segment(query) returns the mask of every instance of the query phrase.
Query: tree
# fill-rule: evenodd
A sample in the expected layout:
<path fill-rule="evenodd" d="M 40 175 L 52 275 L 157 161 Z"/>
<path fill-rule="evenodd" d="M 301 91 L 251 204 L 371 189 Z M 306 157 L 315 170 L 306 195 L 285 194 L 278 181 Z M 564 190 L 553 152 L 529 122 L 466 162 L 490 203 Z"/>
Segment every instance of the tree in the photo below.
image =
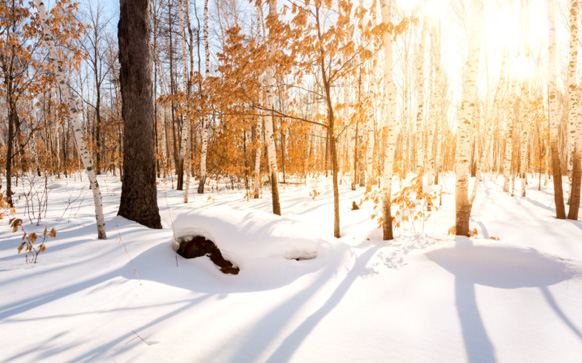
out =
<path fill-rule="evenodd" d="M 570 205 L 568 215 L 568 219 L 577 220 L 580 206 L 580 196 L 582 173 L 581 174 L 582 148 L 582 140 L 581 117 L 578 113 L 579 93 L 577 89 L 575 74 L 576 75 L 578 47 L 578 0 L 572 0 L 570 15 L 570 29 L 571 33 L 570 48 L 570 59 L 568 76 L 569 122 L 569 136 L 572 152 L 572 163 L 570 164 L 572 169 L 571 180 Z"/>
<path fill-rule="evenodd" d="M 95 172 L 100 175 L 104 161 L 104 129 L 102 111 L 103 85 L 107 77 L 110 70 L 105 64 L 106 44 L 106 29 L 111 18 L 104 16 L 104 6 L 100 0 L 89 5 L 87 17 L 91 28 L 79 43 L 86 53 L 89 68 L 93 75 L 93 84 L 95 95 L 95 103 L 91 105 L 95 112 L 94 126 L 93 134 L 95 146 L 93 152 L 95 156 Z"/>
<path fill-rule="evenodd" d="M 191 84 L 188 67 L 188 49 L 186 45 L 186 28 L 185 13 L 189 11 L 189 3 L 185 0 L 181 0 L 179 6 L 180 39 L 183 80 L 183 101 L 184 106 L 181 136 L 179 163 L 185 163 L 184 172 L 185 181 L 184 194 L 184 203 L 188 202 L 189 183 L 190 175 L 190 163 L 191 157 L 189 152 L 189 148 L 191 136 L 191 117 L 190 108 Z"/>
<path fill-rule="evenodd" d="M 155 158 L 154 119 L 152 93 L 152 65 L 150 61 L 150 0 L 120 0 L 120 18 L 118 26 L 119 58 L 121 67 L 120 72 L 120 81 L 122 100 L 122 114 L 124 125 L 124 134 L 123 145 L 124 153 L 122 189 L 120 205 L 118 215 L 137 222 L 151 228 L 162 228 L 157 201 Z"/>
<path fill-rule="evenodd" d="M 277 215 L 281 215 L 281 209 L 279 197 L 278 176 L 278 170 L 273 130 L 273 124 L 274 120 L 272 110 L 265 120 L 265 136 L 267 147 L 267 154 L 270 171 L 273 213 Z M 276 0 L 268 0 L 269 12 L 268 19 L 269 33 L 267 41 L 269 57 L 273 57 L 276 50 L 272 37 L 274 37 L 273 24 L 277 17 L 277 13 Z M 266 83 L 265 94 L 266 106 L 269 110 L 274 108 L 274 95 L 275 89 L 274 70 L 273 66 L 269 65 L 266 70 Z"/>
<path fill-rule="evenodd" d="M 202 125 L 201 140 L 202 145 L 200 159 L 200 176 L 198 188 L 198 193 L 203 195 L 206 178 L 207 159 L 208 137 L 209 122 L 210 118 L 208 117 L 202 117 Z M 203 32 L 204 36 L 205 62 L 205 78 L 208 79 L 210 72 L 210 62 L 209 39 L 208 25 L 209 23 L 209 17 L 208 0 L 205 0 L 204 5 L 204 28 Z"/>
<path fill-rule="evenodd" d="M 4 100 L 5 104 L 1 112 L 6 111 L 8 124 L 7 133 L 4 139 L 6 144 L 5 156 L 6 180 L 6 197 L 8 204 L 12 207 L 12 177 L 19 161 L 24 170 L 27 164 L 25 152 L 25 146 L 32 137 L 34 127 L 29 127 L 28 133 L 25 132 L 26 124 L 32 125 L 33 120 L 24 109 L 44 89 L 55 85 L 53 81 L 38 76 L 46 73 L 46 65 L 35 60 L 38 56 L 38 32 L 36 28 L 28 25 L 31 21 L 32 13 L 22 0 L 12 0 L 0 2 L 0 75 L 2 79 L 0 86 L 0 91 L 4 91 Z M 65 21 L 69 23 L 70 19 Z"/>
<path fill-rule="evenodd" d="M 396 89 L 393 78 L 392 61 L 393 57 L 392 50 L 392 35 L 387 28 L 383 35 L 384 61 L 383 75 L 384 77 L 384 95 L 386 99 L 386 108 L 384 126 L 386 133 L 386 146 L 384 160 L 384 168 L 382 190 L 383 240 L 389 240 L 393 239 L 391 208 L 391 191 L 394 157 L 396 145 L 397 119 L 396 121 Z M 382 0 L 380 4 L 382 20 L 387 27 L 390 22 L 390 0 Z"/>
<path fill-rule="evenodd" d="M 471 21 L 469 35 L 469 51 L 463 73 L 463 79 L 462 100 L 459 118 L 459 123 L 457 131 L 457 151 L 455 157 L 455 164 L 456 186 L 455 192 L 456 210 L 456 235 L 467 236 L 469 233 L 469 222 L 474 196 L 469 200 L 468 196 L 469 180 L 469 172 L 471 153 L 470 133 L 473 120 L 473 113 L 477 99 L 477 82 L 481 36 L 483 4 L 482 0 L 471 0 Z M 476 178 L 474 188 L 477 187 L 478 180 Z"/>
<path fill-rule="evenodd" d="M 49 49 L 49 60 L 53 67 L 53 71 L 57 78 L 59 87 L 61 91 L 69 112 L 67 116 L 74 126 L 74 133 L 77 144 L 78 152 L 81 158 L 90 182 L 90 185 L 93 193 L 98 234 L 98 239 L 106 239 L 105 224 L 104 220 L 101 194 L 93 166 L 92 158 L 85 144 L 82 133 L 81 127 L 78 120 L 79 110 L 70 93 L 69 87 L 67 87 L 66 77 L 67 71 L 57 52 L 51 28 L 51 23 L 49 22 L 44 3 L 40 0 L 34 0 L 39 13 L 41 27 L 42 27 L 43 38 Z"/>
<path fill-rule="evenodd" d="M 555 0 L 549 0 L 548 4 L 549 8 L 550 31 L 549 52 L 549 96 L 550 142 L 551 164 L 553 178 L 554 194 L 554 198 L 556 209 L 556 218 L 561 219 L 566 219 L 563 191 L 561 167 L 558 143 L 559 139 L 559 127 L 560 121 L 558 95 L 556 83 L 556 37 L 555 14 Z"/>

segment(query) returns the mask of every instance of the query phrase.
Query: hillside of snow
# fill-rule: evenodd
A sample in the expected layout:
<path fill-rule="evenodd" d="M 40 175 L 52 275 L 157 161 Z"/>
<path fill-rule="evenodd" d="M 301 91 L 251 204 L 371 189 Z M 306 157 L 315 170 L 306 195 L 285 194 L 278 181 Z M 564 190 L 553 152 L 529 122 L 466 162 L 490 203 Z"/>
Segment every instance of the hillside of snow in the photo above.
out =
<path fill-rule="evenodd" d="M 365 200 L 360 210 L 351 210 L 352 201 L 363 200 L 364 188 L 352 192 L 344 182 L 340 189 L 341 239 L 333 238 L 332 190 L 328 179 L 311 180 L 308 185 L 281 185 L 282 217 L 272 215 L 270 195 L 265 188 L 261 199 L 244 199 L 244 190 L 227 190 L 223 185 L 203 195 L 192 193 L 188 205 L 182 202 L 182 192 L 171 189 L 170 182 L 159 181 L 158 200 L 164 228 L 154 231 L 117 216 L 121 183 L 114 176 L 101 176 L 108 240 L 97 240 L 92 197 L 85 180 L 78 177 L 49 181 L 48 209 L 39 226 L 31 225 L 24 196 L 20 198 L 16 209 L 27 233 L 55 227 L 58 237 L 47 241 L 47 251 L 39 255 L 37 264 L 26 264 L 23 254 L 16 254 L 23 233 L 12 233 L 5 218 L 0 229 L 0 362 L 428 362 L 581 362 L 582 353 L 582 221 L 555 220 L 551 183 L 538 191 L 537 180 L 530 184 L 525 199 L 501 192 L 502 179 L 481 182 L 470 221 L 479 234 L 471 238 L 446 235 L 454 223 L 454 178 L 446 178 L 442 205 L 423 225 L 398 229 L 395 241 L 382 241 L 374 219 L 373 203 Z M 200 234 L 214 241 L 224 254 L 241 269 L 238 275 L 223 275 L 207 257 L 184 259 L 173 250 L 174 237 Z"/>

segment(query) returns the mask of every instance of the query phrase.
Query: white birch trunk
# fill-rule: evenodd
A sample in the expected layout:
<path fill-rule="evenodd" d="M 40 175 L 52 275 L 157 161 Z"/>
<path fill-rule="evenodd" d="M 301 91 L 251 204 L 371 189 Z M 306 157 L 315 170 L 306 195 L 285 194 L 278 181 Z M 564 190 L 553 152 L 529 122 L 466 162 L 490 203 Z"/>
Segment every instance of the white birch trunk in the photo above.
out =
<path fill-rule="evenodd" d="M 472 0 L 471 5 L 471 21 L 469 39 L 469 50 L 463 74 L 463 84 L 461 108 L 459 114 L 459 122 L 457 132 L 457 149 L 455 157 L 456 189 L 455 195 L 456 203 L 456 234 L 467 236 L 469 233 L 469 220 L 472 206 L 468 198 L 469 176 L 471 153 L 470 134 L 471 126 L 473 119 L 473 111 L 477 98 L 477 84 L 480 50 L 483 4 L 482 0 Z M 474 181 L 477 183 L 478 179 Z"/>
<path fill-rule="evenodd" d="M 554 197 L 556 209 L 556 217 L 559 219 L 565 219 L 565 209 L 563 196 L 561 170 L 558 146 L 559 136 L 558 138 L 560 120 L 559 109 L 558 94 L 556 84 L 556 38 L 555 15 L 555 0 L 549 0 L 548 5 L 550 31 L 549 48 L 549 69 L 548 73 L 549 77 L 549 93 L 550 143 L 551 163 L 552 167 L 554 190 Z"/>
<path fill-rule="evenodd" d="M 383 77 L 384 75 L 384 94 L 386 98 L 386 114 L 384 122 L 387 131 L 386 152 L 384 160 L 384 170 L 382 188 L 383 231 L 383 240 L 393 239 L 391 209 L 391 192 L 394 157 L 396 145 L 397 126 L 396 111 L 396 87 L 393 78 L 393 63 L 392 40 L 392 35 L 387 32 L 383 36 L 384 60 Z M 380 4 L 381 10 L 382 22 L 388 24 L 390 21 L 390 11 L 391 1 L 387 0 L 381 0 Z"/>
<path fill-rule="evenodd" d="M 187 154 L 190 138 L 191 129 L 189 100 L 190 96 L 189 83 L 188 79 L 189 75 L 187 58 L 188 56 L 188 50 L 186 45 L 185 16 L 185 9 L 188 5 L 187 0 L 181 0 L 179 6 L 179 13 L 180 39 L 183 79 L 184 105 L 186 109 L 182 124 L 181 133 L 180 158 L 184 163 L 183 172 L 185 180 L 184 193 L 184 203 L 188 203 L 189 185 L 190 179 L 191 157 Z"/>
<path fill-rule="evenodd" d="M 273 204 L 273 214 L 281 215 L 278 186 L 278 170 L 276 156 L 276 150 L 275 146 L 273 124 L 274 119 L 272 111 L 265 119 L 265 135 L 267 147 L 267 154 L 271 177 L 271 184 Z M 272 66 L 268 66 L 266 72 L 266 90 L 265 94 L 267 109 L 274 109 L 274 95 L 273 95 L 275 86 L 274 79 L 274 70 Z M 276 0 L 269 0 L 269 16 L 276 16 L 277 9 Z M 274 50 L 271 44 L 268 51 L 271 59 L 274 55 Z"/>
<path fill-rule="evenodd" d="M 570 192 L 572 189 L 572 173 L 573 161 L 574 145 L 576 137 L 576 127 L 578 115 L 577 110 L 578 98 L 576 72 L 577 74 L 578 52 L 578 0 L 572 0 L 571 5 L 569 18 L 570 32 L 569 58 L 567 84 L 568 82 L 568 131 L 567 136 L 568 174 L 570 181 Z"/>
<path fill-rule="evenodd" d="M 87 148 L 83 138 L 81 126 L 78 120 L 80 114 L 76 104 L 72 97 L 66 82 L 66 70 L 63 66 L 62 62 L 59 58 L 52 34 L 49 24 L 46 10 L 44 4 L 41 0 L 35 0 L 35 4 L 38 10 L 42 28 L 43 38 L 49 49 L 49 61 L 53 66 L 58 85 L 63 97 L 63 99 L 68 108 L 69 112 L 66 116 L 73 126 L 74 133 L 79 155 L 89 179 L 90 185 L 93 195 L 98 235 L 98 239 L 107 239 L 105 228 L 102 200 L 99 186 L 93 166 L 92 157 Z"/>
<path fill-rule="evenodd" d="M 435 135 L 439 109 L 438 94 L 443 91 L 439 87 L 439 82 L 441 70 L 440 67 L 440 44 L 438 41 L 438 35 L 436 29 L 434 29 L 431 35 L 432 55 L 433 66 L 432 68 L 430 106 L 429 112 L 430 116 L 428 120 L 427 131 L 427 159 L 426 172 L 428 180 L 428 185 L 434 185 L 434 161 L 435 157 L 434 150 L 434 135 Z"/>
<path fill-rule="evenodd" d="M 255 175 L 253 183 L 253 194 L 255 199 L 258 199 L 260 195 L 260 188 L 261 178 L 260 169 L 262 153 L 263 144 L 262 143 L 262 133 L 263 117 L 261 116 L 257 118 L 255 129 L 257 147 L 255 159 Z M 262 6 L 257 5 L 257 29 L 258 37 L 261 43 L 264 41 L 265 37 L 264 21 L 263 16 Z M 262 103 L 262 99 L 260 99 L 259 103 Z M 262 94 L 258 97 L 262 98 Z"/>
<path fill-rule="evenodd" d="M 204 187 L 206 179 L 207 165 L 207 158 L 208 136 L 209 118 L 205 115 L 202 119 L 201 142 L 200 171 L 200 177 L 198 189 L 199 194 L 204 194 Z M 208 29 L 209 19 L 209 9 L 208 4 L 209 0 L 204 0 L 204 27 L 203 31 L 205 54 L 205 79 L 208 79 L 210 74 L 210 62 L 209 39 L 209 33 Z"/>
<path fill-rule="evenodd" d="M 425 165 L 424 161 L 425 155 L 424 135 L 425 131 L 424 114 L 425 102 L 424 87 L 425 89 L 424 59 L 425 47 L 428 23 L 428 19 L 426 17 L 423 22 L 423 27 L 421 33 L 421 37 L 417 57 L 417 102 L 416 131 L 416 146 L 415 144 L 417 158 L 416 162 L 417 170 L 419 173 L 424 171 Z"/>
<path fill-rule="evenodd" d="M 575 85 L 570 84 L 569 90 L 572 94 L 570 97 L 570 113 L 569 117 L 570 127 L 569 135 L 571 139 L 572 147 L 571 165 L 572 171 L 570 174 L 570 191 L 568 219 L 577 220 L 578 218 L 581 197 L 582 167 L 582 119 L 580 113 L 580 104 L 581 100 L 579 98 L 580 92 L 574 89 Z M 571 53 L 574 47 L 576 56 L 577 52 L 578 16 L 578 0 L 573 0 L 572 5 L 570 25 L 572 37 L 576 36 L 575 41 L 571 40 Z M 577 56 L 570 60 L 577 63 Z M 576 108 L 575 112 L 571 109 Z"/>

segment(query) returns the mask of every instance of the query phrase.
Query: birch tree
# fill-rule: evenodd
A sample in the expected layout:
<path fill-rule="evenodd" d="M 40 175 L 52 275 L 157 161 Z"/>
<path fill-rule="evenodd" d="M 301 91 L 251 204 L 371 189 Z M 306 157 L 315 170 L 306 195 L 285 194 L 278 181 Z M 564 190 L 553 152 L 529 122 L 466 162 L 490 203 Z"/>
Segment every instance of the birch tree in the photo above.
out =
<path fill-rule="evenodd" d="M 393 235 L 391 209 L 391 192 L 394 156 L 396 145 L 397 128 L 396 109 L 396 88 L 393 77 L 393 68 L 392 35 L 390 31 L 385 31 L 382 38 L 384 54 L 384 65 L 383 70 L 384 82 L 383 84 L 386 101 L 385 106 L 386 110 L 385 114 L 384 125 L 387 132 L 386 139 L 386 145 L 384 161 L 384 167 L 382 189 L 383 240 L 389 240 L 393 239 Z M 380 4 L 381 8 L 381 18 L 383 23 L 387 25 L 390 24 L 390 16 L 391 0 L 381 0 Z"/>
<path fill-rule="evenodd" d="M 209 118 L 206 114 L 202 119 L 201 129 L 201 143 L 200 168 L 200 176 L 197 194 L 203 194 L 206 178 L 208 139 Z M 208 26 L 209 22 L 209 11 L 208 4 L 209 0 L 205 0 L 204 5 L 204 28 L 203 32 L 205 57 L 205 79 L 208 79 L 210 75 L 210 61 L 209 38 Z"/>
<path fill-rule="evenodd" d="M 271 110 L 265 120 L 265 136 L 267 148 L 267 154 L 270 170 L 270 174 L 272 197 L 272 203 L 273 213 L 277 215 L 281 215 L 281 209 L 279 197 L 278 176 L 278 171 L 273 130 L 273 113 Z M 274 105 L 274 91 L 275 86 L 273 66 L 270 63 L 266 70 L 266 79 L 265 98 L 267 109 L 272 110 Z M 276 0 L 268 0 L 269 10 L 269 18 L 274 19 L 277 15 L 277 6 Z M 269 31 L 267 42 L 269 43 L 268 48 L 268 53 L 270 58 L 273 58 L 275 53 L 274 44 L 269 38 L 273 37 L 272 27 Z M 266 22 L 269 26 L 269 21 Z"/>
<path fill-rule="evenodd" d="M 520 171 L 519 171 L 521 183 L 521 196 L 526 197 L 527 174 L 527 161 L 528 129 L 529 100 L 527 96 L 528 90 L 526 85 L 527 81 L 522 81 L 522 85 L 520 95 L 520 103 L 519 120 L 521 129 L 520 144 Z"/>
<path fill-rule="evenodd" d="M 477 97 L 477 82 L 479 63 L 481 36 L 483 4 L 482 0 L 471 0 L 471 19 L 469 35 L 469 50 L 463 73 L 463 79 L 462 100 L 457 131 L 457 149 L 455 157 L 455 163 L 456 185 L 455 193 L 456 209 L 456 221 L 455 226 L 457 235 L 467 236 L 469 233 L 469 222 L 472 206 L 472 200 L 468 199 L 469 179 L 469 172 L 471 155 L 470 132 L 473 119 L 473 112 Z M 474 187 L 476 188 L 478 180 L 476 178 Z"/>
<path fill-rule="evenodd" d="M 553 176 L 554 192 L 554 200 L 556 208 L 556 218 L 561 219 L 566 218 L 563 194 L 561 166 L 558 144 L 560 118 L 559 113 L 559 103 L 556 82 L 556 36 L 555 13 L 555 0 L 548 0 L 548 7 L 550 28 L 549 49 L 549 107 L 550 129 L 550 141 L 551 167 Z"/>
<path fill-rule="evenodd" d="M 416 164 L 418 172 L 420 173 L 424 172 L 425 146 L 424 142 L 425 126 L 425 91 L 424 93 L 425 85 L 424 62 L 425 46 L 428 30 L 428 18 L 425 17 L 423 23 L 417 57 L 417 77 L 416 81 L 417 85 L 417 104 L 416 127 L 416 140 L 415 144 L 416 150 Z"/>
<path fill-rule="evenodd" d="M 180 40 L 182 65 L 184 101 L 183 104 L 186 109 L 183 113 L 183 117 L 181 137 L 179 163 L 184 163 L 184 176 L 185 180 L 184 195 L 184 203 L 188 203 L 189 184 L 190 174 L 190 155 L 187 156 L 187 151 L 190 145 L 191 125 L 190 103 L 191 91 L 188 66 L 188 49 L 186 45 L 186 35 L 185 12 L 189 6 L 187 0 L 180 0 L 179 9 Z"/>
<path fill-rule="evenodd" d="M 255 126 L 255 142 L 257 143 L 257 147 L 255 157 L 254 173 L 253 186 L 253 198 L 258 199 L 260 194 L 261 170 L 262 141 L 262 130 L 263 118 L 259 116 L 257 119 Z M 257 11 L 257 36 L 259 43 L 263 43 L 265 38 L 265 30 L 263 13 L 262 6 L 258 3 L 256 7 Z M 262 93 L 258 96 L 261 97 Z M 261 100 L 258 101 L 262 104 Z"/>
<path fill-rule="evenodd" d="M 63 98 L 69 112 L 66 116 L 68 122 L 72 123 L 74 132 L 74 136 L 77 144 L 78 152 L 88 177 L 93 195 L 98 235 L 98 239 L 107 239 L 106 233 L 101 193 L 95 172 L 93 166 L 92 157 L 88 150 L 83 137 L 81 126 L 79 122 L 80 113 L 67 85 L 66 79 L 67 71 L 58 55 L 44 3 L 40 0 L 34 0 L 38 11 L 42 29 L 43 38 L 47 45 L 49 50 L 49 61 L 53 66 L 53 71 Z"/>
<path fill-rule="evenodd" d="M 579 5 L 577 0 L 572 0 L 569 15 L 570 44 L 569 47 L 569 58 L 567 74 L 568 118 L 566 151 L 568 163 L 568 172 L 570 183 L 572 187 L 572 175 L 574 144 L 577 131 L 576 130 L 578 108 L 577 76 L 578 54 L 578 9 Z"/>
<path fill-rule="evenodd" d="M 569 107 L 569 146 L 572 151 L 571 166 L 572 170 L 571 175 L 571 181 L 570 204 L 568 215 L 568 219 L 577 220 L 579 211 L 580 203 L 581 176 L 582 130 L 582 119 L 578 112 L 579 94 L 576 83 L 576 74 L 578 47 L 578 7 L 579 5 L 577 0 L 572 0 L 570 15 L 570 29 L 571 33 L 570 46 L 570 61 L 568 69 L 568 81 L 569 85 L 568 89 Z"/>

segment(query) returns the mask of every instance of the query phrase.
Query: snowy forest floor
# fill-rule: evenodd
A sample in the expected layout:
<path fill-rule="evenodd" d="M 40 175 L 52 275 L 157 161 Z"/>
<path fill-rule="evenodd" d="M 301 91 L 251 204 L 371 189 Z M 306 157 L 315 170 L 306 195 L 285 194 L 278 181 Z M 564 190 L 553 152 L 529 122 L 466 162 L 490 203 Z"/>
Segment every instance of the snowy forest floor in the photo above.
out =
<path fill-rule="evenodd" d="M 312 180 L 306 185 L 281 185 L 282 218 L 270 214 L 271 202 L 267 186 L 261 199 L 244 200 L 244 190 L 223 190 L 191 195 L 189 204 L 182 203 L 183 193 L 172 189 L 169 182 L 159 181 L 158 198 L 164 229 L 151 230 L 117 216 L 121 186 L 118 178 L 100 175 L 109 240 L 97 240 L 92 197 L 85 180 L 78 177 L 48 181 L 48 209 L 39 226 L 30 226 L 26 204 L 38 215 L 40 202 L 20 196 L 16 210 L 28 233 L 54 227 L 59 235 L 47 242 L 47 251 L 39 255 L 37 264 L 26 264 L 24 255 L 16 253 L 23 233 L 12 233 L 6 217 L 0 228 L 0 362 L 288 362 L 579 362 L 582 355 L 582 221 L 555 220 L 551 183 L 538 191 L 537 178 L 531 181 L 525 198 L 502 193 L 502 179 L 480 183 L 470 223 L 479 233 L 471 238 L 446 235 L 454 223 L 454 177 L 446 177 L 442 208 L 432 214 L 421 233 L 399 230 L 394 241 L 381 241 L 381 229 L 377 230 L 372 201 L 364 202 L 360 210 L 351 211 L 351 203 L 363 199 L 364 187 L 352 192 L 345 182 L 340 189 L 341 239 L 333 238 L 333 197 L 329 179 Z M 241 267 L 240 275 L 223 275 L 206 257 L 185 260 L 172 250 L 173 234 L 202 233 L 214 240 L 225 255 Z M 19 190 L 30 190 L 29 181 L 21 180 Z M 315 255 L 315 259 L 298 261 L 294 258 Z"/>

